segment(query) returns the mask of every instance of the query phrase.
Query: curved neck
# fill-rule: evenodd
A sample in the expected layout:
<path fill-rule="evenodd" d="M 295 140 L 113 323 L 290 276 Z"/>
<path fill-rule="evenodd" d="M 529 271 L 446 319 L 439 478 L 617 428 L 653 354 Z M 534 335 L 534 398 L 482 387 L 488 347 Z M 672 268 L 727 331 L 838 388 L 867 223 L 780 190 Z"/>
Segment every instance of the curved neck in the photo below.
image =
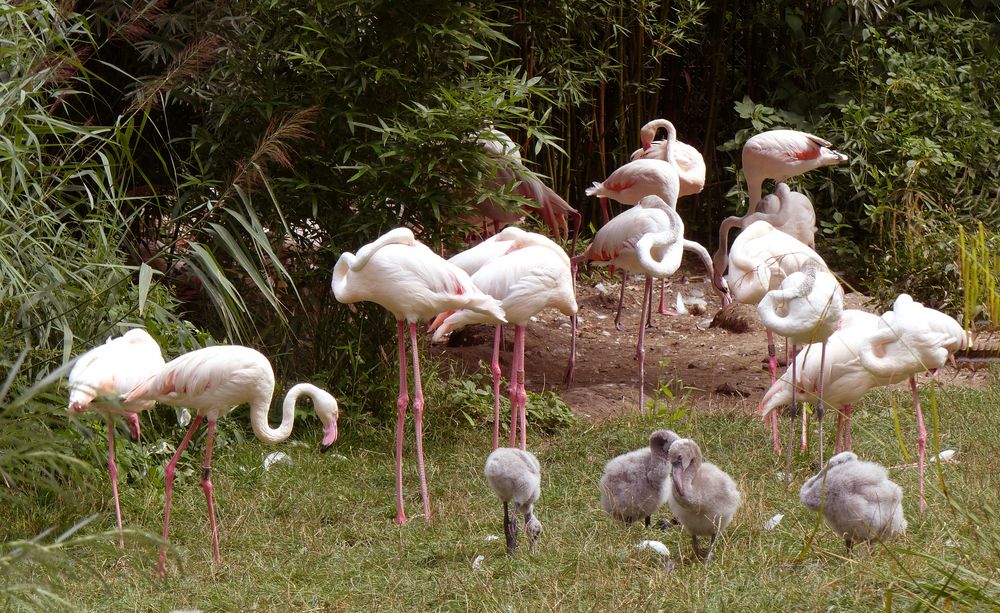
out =
<path fill-rule="evenodd" d="M 289 437 L 293 428 L 296 403 L 299 397 L 304 394 L 310 397 L 315 404 L 319 399 L 315 392 L 307 386 L 297 385 L 286 394 L 282 405 L 281 424 L 276 428 L 271 428 L 268 418 L 272 395 L 262 396 L 252 403 L 250 415 L 252 428 L 258 439 L 269 445 L 283 441 Z"/>

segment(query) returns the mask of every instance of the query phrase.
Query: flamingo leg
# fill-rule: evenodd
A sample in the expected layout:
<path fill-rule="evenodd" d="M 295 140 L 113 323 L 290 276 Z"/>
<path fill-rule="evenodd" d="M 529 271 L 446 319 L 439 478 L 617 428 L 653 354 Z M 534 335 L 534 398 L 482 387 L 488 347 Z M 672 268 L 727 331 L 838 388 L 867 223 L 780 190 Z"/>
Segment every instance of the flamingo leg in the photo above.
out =
<path fill-rule="evenodd" d="M 768 353 L 769 359 L 768 363 L 772 387 L 776 380 L 777 364 L 775 345 L 773 333 L 768 329 L 767 333 Z M 778 428 L 778 418 L 777 411 L 772 411 L 770 415 L 770 423 L 774 453 L 780 456 L 781 451 Z"/>
<path fill-rule="evenodd" d="M 851 404 L 847 404 L 845 407 L 845 450 L 851 450 L 852 446 L 851 427 L 852 412 L 853 408 Z"/>
<path fill-rule="evenodd" d="M 796 395 L 797 388 L 796 365 L 796 360 L 792 359 L 791 363 L 792 383 L 792 392 L 790 416 L 790 428 L 789 443 L 786 450 L 785 465 L 785 482 L 786 488 L 790 483 L 790 477 L 792 462 L 792 451 L 794 444 L 796 432 L 795 427 L 795 421 L 798 410 Z M 794 354 L 794 344 L 792 350 Z"/>
<path fill-rule="evenodd" d="M 525 347 L 525 328 L 522 324 L 515 326 L 515 351 L 518 356 L 517 388 L 518 411 L 520 418 L 520 448 L 526 451 L 526 404 L 525 371 L 524 367 L 525 361 L 524 355 Z"/>
<path fill-rule="evenodd" d="M 578 320 L 576 314 L 570 316 L 571 328 L 571 341 L 570 354 L 567 367 L 567 371 L 564 380 L 564 385 L 568 386 L 573 383 L 576 357 L 577 330 Z"/>
<path fill-rule="evenodd" d="M 216 424 L 216 420 L 210 419 L 207 422 L 207 433 L 202 471 L 202 478 L 201 483 L 206 499 L 209 518 L 211 537 L 214 559 L 217 564 L 221 561 L 217 525 L 214 508 L 213 491 L 213 486 L 211 480 L 211 459 L 215 433 Z"/>
<path fill-rule="evenodd" d="M 409 323 L 413 360 L 414 393 L 413 406 L 415 421 L 416 446 L 419 482 L 425 519 L 431 519 L 431 510 L 426 479 L 422 437 L 422 419 L 424 408 L 424 398 L 422 390 L 418 351 L 416 323 Z"/>
<path fill-rule="evenodd" d="M 821 345 L 821 357 L 818 387 L 817 412 L 820 462 L 821 469 L 825 465 L 824 446 L 823 419 L 824 415 L 823 394 L 825 363 L 826 341 L 824 340 Z"/>
<path fill-rule="evenodd" d="M 602 197 L 598 199 L 600 204 L 602 215 L 603 225 L 606 225 L 609 221 L 610 217 L 609 214 L 609 210 L 606 197 Z"/>
<path fill-rule="evenodd" d="M 495 328 L 495 335 L 493 353 L 491 365 L 494 400 L 493 446 L 493 450 L 497 449 L 499 445 L 500 394 L 500 378 L 501 372 L 499 362 L 500 346 L 500 342 L 502 335 L 502 324 L 497 324 Z"/>
<path fill-rule="evenodd" d="M 647 311 L 647 306 L 651 305 L 652 297 L 652 277 L 647 276 L 644 287 L 644 293 L 640 317 L 639 328 L 639 333 L 637 347 L 637 358 L 639 361 L 639 375 L 640 390 L 639 405 L 640 411 L 644 406 L 644 377 L 645 373 L 644 368 L 645 349 L 644 345 L 645 325 L 645 319 Z"/>
<path fill-rule="evenodd" d="M 134 442 L 138 442 L 141 436 L 140 421 L 137 413 L 127 413 L 126 418 L 128 422 L 131 440 Z"/>
<path fill-rule="evenodd" d="M 836 429 L 835 454 L 840 453 L 843 449 L 843 418 L 846 407 L 844 407 L 837 411 Z"/>
<path fill-rule="evenodd" d="M 517 436 L 520 418 L 520 390 L 518 378 L 518 373 L 523 371 L 523 364 L 520 363 L 523 358 L 523 353 L 518 351 L 518 331 L 521 326 L 515 326 L 514 347 L 512 353 L 512 359 L 511 374 L 509 386 L 509 393 L 511 413 L 511 423 L 509 443 L 509 447 L 516 447 L 518 438 Z"/>
<path fill-rule="evenodd" d="M 919 393 L 917 389 L 915 377 L 911 375 L 910 380 L 910 385 L 914 400 L 915 409 L 918 423 L 918 461 L 919 485 L 919 507 L 921 512 L 925 512 L 926 504 L 924 494 L 924 484 L 925 454 L 927 433 L 922 414 Z"/>
<path fill-rule="evenodd" d="M 112 486 L 116 517 L 116 523 L 119 535 L 119 547 L 124 549 L 123 529 L 119 498 L 119 493 L 117 483 L 118 473 L 115 461 L 115 452 L 114 421 L 110 416 L 108 419 L 108 435 L 109 457 L 108 466 L 110 479 Z"/>
<path fill-rule="evenodd" d="M 397 420 L 395 438 L 395 465 L 396 471 L 395 475 L 397 514 L 396 522 L 401 525 L 407 521 L 403 502 L 402 483 L 402 457 L 403 437 L 405 426 L 405 418 L 409 402 L 407 376 L 406 372 L 407 364 L 405 340 L 406 323 L 402 320 L 397 320 L 397 329 L 400 371 L 399 395 L 397 401 Z"/>
<path fill-rule="evenodd" d="M 177 464 L 181 455 L 186 448 L 203 419 L 202 415 L 197 415 L 178 447 L 174 455 L 165 468 L 165 505 L 164 524 L 162 536 L 163 543 L 160 550 L 158 572 L 161 576 L 166 574 L 166 544 L 168 539 L 169 523 L 174 479 Z"/>
<path fill-rule="evenodd" d="M 615 319 L 615 330 L 622 331 L 621 318 L 623 306 L 623 301 L 626 288 L 626 284 L 628 272 L 623 269 L 622 272 L 621 288 L 619 301 Z"/>

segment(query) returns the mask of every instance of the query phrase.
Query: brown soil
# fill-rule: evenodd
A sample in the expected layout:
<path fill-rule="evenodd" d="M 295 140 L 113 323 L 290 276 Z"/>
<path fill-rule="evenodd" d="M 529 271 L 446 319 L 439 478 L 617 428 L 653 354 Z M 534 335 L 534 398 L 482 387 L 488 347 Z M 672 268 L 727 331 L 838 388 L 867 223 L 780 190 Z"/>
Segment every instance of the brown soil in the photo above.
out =
<path fill-rule="evenodd" d="M 635 357 L 643 278 L 636 276 L 628 280 L 621 331 L 615 330 L 614 319 L 621 279 L 594 272 L 592 282 L 581 275 L 578 283 L 579 327 L 575 381 L 569 386 L 562 385 L 569 354 L 570 332 L 568 318 L 553 310 L 543 311 L 527 328 L 525 359 L 527 388 L 534 391 L 557 388 L 563 400 L 579 415 L 598 419 L 638 410 L 638 363 Z M 702 271 L 683 268 L 667 283 L 665 298 L 667 309 L 675 306 L 679 291 L 687 302 L 700 297 L 707 303 L 707 312 L 697 315 L 666 316 L 656 313 L 659 299 L 658 283 L 654 284 L 653 320 L 645 335 L 646 357 L 646 394 L 647 402 L 660 384 L 669 385 L 675 393 L 683 387 L 700 407 L 736 407 L 751 416 L 769 384 L 766 356 L 766 336 L 753 308 L 742 307 L 750 330 L 737 334 L 710 325 L 721 304 Z M 455 361 L 473 371 L 492 359 L 493 327 L 474 326 L 458 333 L 445 345 L 436 345 L 432 351 Z M 937 378 L 946 383 L 981 386 L 995 379 L 988 371 L 956 370 L 949 366 Z M 506 379 L 509 375 L 514 330 L 506 329 L 500 365 Z M 855 292 L 847 296 L 846 307 L 875 312 L 867 298 Z M 778 337 L 779 374 L 784 371 L 784 342 Z"/>

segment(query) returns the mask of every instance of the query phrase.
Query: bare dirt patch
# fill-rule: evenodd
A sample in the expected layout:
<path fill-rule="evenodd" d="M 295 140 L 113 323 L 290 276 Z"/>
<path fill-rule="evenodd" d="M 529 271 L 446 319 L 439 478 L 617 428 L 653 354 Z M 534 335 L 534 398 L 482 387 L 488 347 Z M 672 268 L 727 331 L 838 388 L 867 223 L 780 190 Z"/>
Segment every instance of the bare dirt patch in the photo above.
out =
<path fill-rule="evenodd" d="M 579 327 L 575 383 L 564 387 L 563 380 L 569 354 L 570 331 L 568 318 L 551 309 L 539 314 L 526 330 L 526 388 L 536 391 L 555 388 L 576 414 L 597 419 L 638 411 L 638 363 L 635 358 L 643 279 L 637 276 L 628 279 L 621 331 L 615 330 L 614 319 L 621 279 L 595 273 L 589 281 L 584 274 L 578 280 Z M 651 326 L 646 333 L 646 394 L 648 400 L 660 384 L 670 383 L 674 389 L 685 388 L 693 401 L 703 408 L 721 407 L 755 416 L 757 404 L 769 386 L 766 357 L 767 346 L 765 332 L 752 308 L 747 311 L 750 331 L 738 334 L 709 326 L 721 303 L 701 269 L 684 266 L 666 285 L 665 305 L 673 308 L 679 291 L 685 301 L 704 299 L 708 311 L 700 315 L 665 316 L 656 312 L 659 301 L 658 283 L 654 285 L 654 312 Z M 446 345 L 437 345 L 431 350 L 473 371 L 492 359 L 493 327 L 473 325 Z M 980 387 L 994 379 L 987 371 L 956 370 L 949 366 L 937 376 L 941 382 Z M 514 330 L 507 329 L 501 353 L 501 366 L 506 380 L 509 375 Z M 865 296 L 855 293 L 847 295 L 846 307 L 877 312 Z M 779 374 L 784 371 L 784 343 L 778 338 Z"/>

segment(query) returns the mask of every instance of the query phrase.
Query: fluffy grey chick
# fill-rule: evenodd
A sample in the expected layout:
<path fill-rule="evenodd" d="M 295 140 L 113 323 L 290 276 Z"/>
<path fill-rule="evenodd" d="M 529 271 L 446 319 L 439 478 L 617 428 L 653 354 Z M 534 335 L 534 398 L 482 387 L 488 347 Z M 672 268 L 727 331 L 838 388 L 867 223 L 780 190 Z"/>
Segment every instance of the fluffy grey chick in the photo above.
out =
<path fill-rule="evenodd" d="M 827 524 L 839 535 L 844 537 L 849 551 L 856 541 L 882 540 L 904 533 L 907 526 L 901 505 L 902 487 L 889 479 L 885 468 L 873 462 L 862 461 L 852 452 L 846 451 L 833 456 L 819 473 L 805 482 L 800 490 L 800 500 L 809 510 L 819 511 L 821 507 Z"/>
<path fill-rule="evenodd" d="M 657 430 L 650 435 L 648 447 L 632 451 L 607 461 L 600 482 L 601 506 L 607 513 L 629 525 L 637 519 L 644 518 L 647 528 L 651 523 L 651 516 L 666 502 L 667 482 L 670 472 L 667 456 L 670 445 L 680 437 L 671 430 Z"/>
<path fill-rule="evenodd" d="M 695 554 L 708 562 L 713 556 L 712 548 L 718 536 L 728 525 L 741 503 L 741 496 L 733 479 L 714 464 L 702 461 L 702 453 L 697 443 L 690 439 L 679 439 L 669 447 L 668 460 L 671 467 L 671 477 L 667 500 L 670 509 L 683 528 L 691 534 Z M 698 543 L 698 536 L 706 536 L 711 538 L 708 552 L 702 552 Z"/>
<path fill-rule="evenodd" d="M 534 552 L 536 540 L 542 530 L 541 522 L 533 515 L 533 506 L 540 496 L 540 464 L 537 458 L 530 452 L 515 448 L 498 448 L 487 457 L 484 474 L 490 487 L 502 499 L 504 510 L 504 530 L 506 538 L 508 555 L 513 556 L 516 546 L 516 540 L 518 531 L 517 514 L 523 513 L 531 551 Z M 513 515 L 510 511 L 509 503 L 513 503 Z"/>

